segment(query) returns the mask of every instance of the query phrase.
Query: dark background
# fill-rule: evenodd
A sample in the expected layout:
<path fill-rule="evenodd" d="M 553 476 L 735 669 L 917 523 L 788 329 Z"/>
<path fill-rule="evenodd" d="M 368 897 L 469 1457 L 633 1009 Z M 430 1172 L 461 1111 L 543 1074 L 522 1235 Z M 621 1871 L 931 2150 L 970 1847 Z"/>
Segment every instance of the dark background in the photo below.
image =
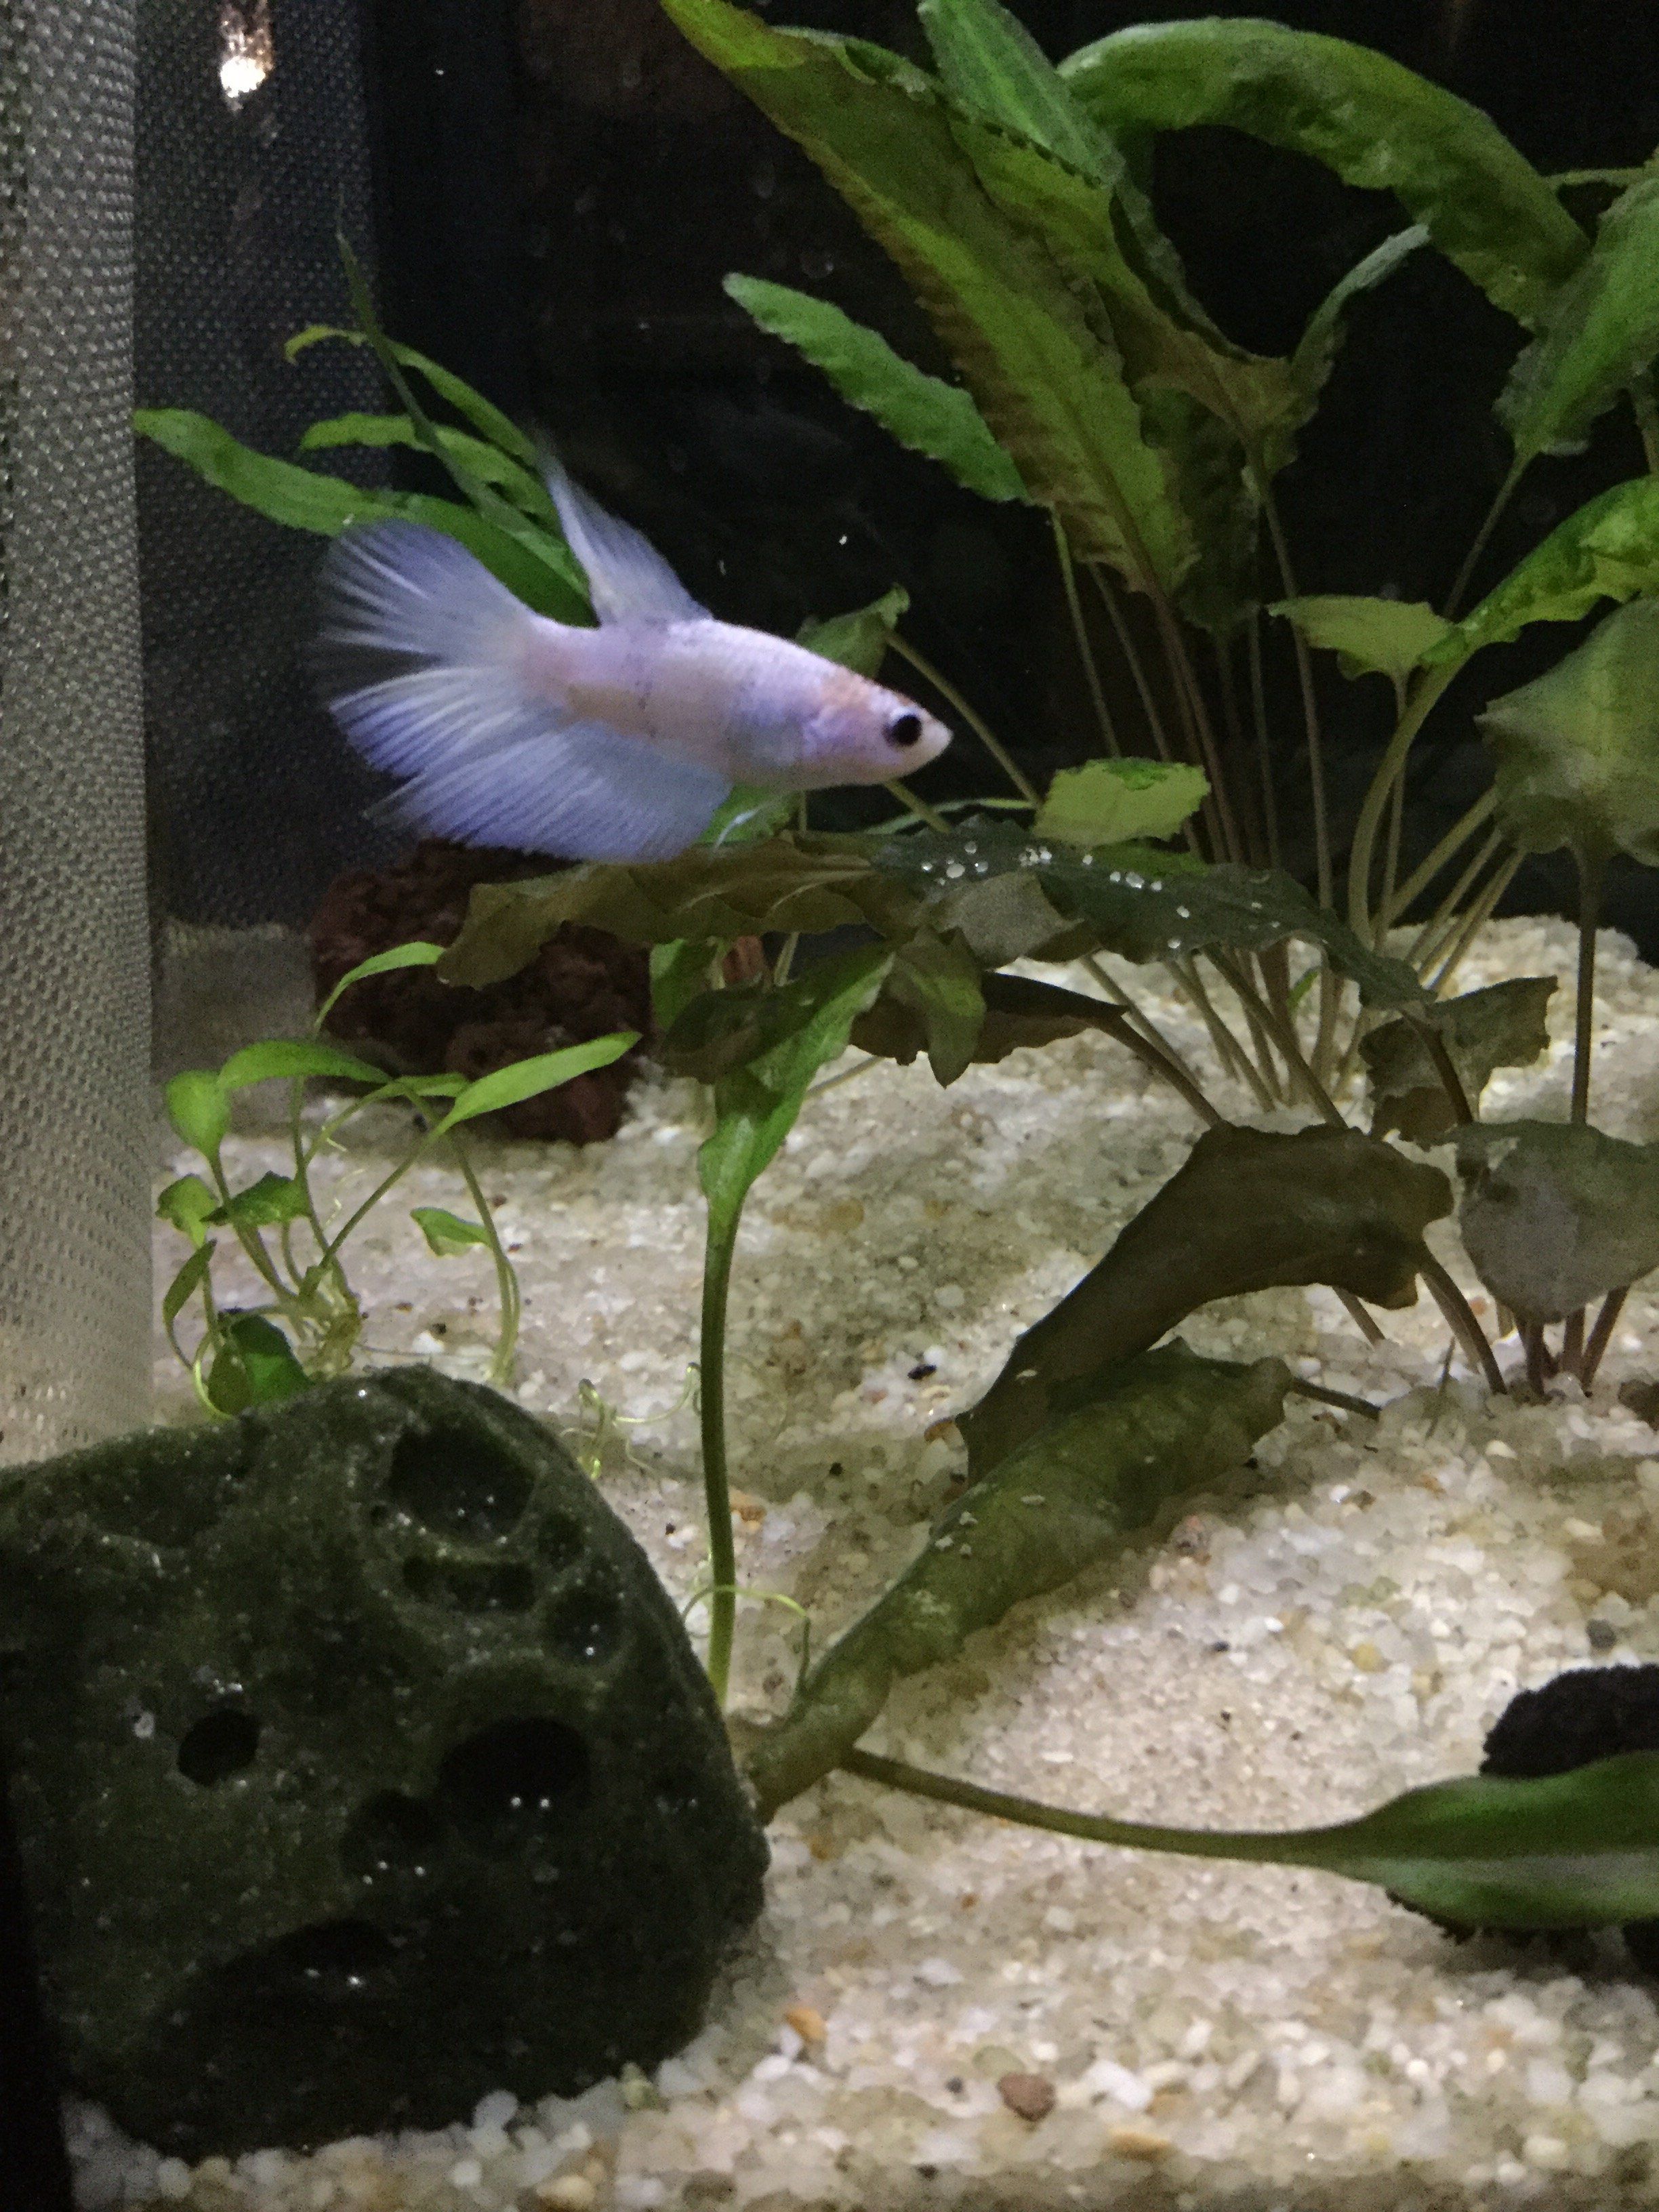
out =
<path fill-rule="evenodd" d="M 386 312 L 392 326 L 458 368 L 509 408 L 544 418 L 594 489 L 650 533 L 697 593 L 724 616 L 783 631 L 904 582 L 915 602 L 906 629 L 1039 775 L 1097 749 L 1044 523 L 1032 514 L 981 503 L 896 446 L 724 299 L 720 280 L 736 269 L 823 293 L 935 371 L 947 367 L 899 278 L 807 161 L 682 42 L 652 0 L 373 0 L 375 196 Z M 1348 346 L 1280 494 L 1304 591 L 1389 592 L 1440 603 L 1504 469 L 1509 447 L 1489 410 L 1522 333 L 1431 250 L 1352 310 Z M 1543 170 L 1640 162 L 1659 140 L 1659 11 L 1644 0 L 1331 0 L 1279 9 L 1279 21 L 1372 44 L 1481 106 Z M 1332 282 L 1405 219 L 1391 198 L 1349 190 L 1322 167 L 1226 131 L 1201 130 L 1158 142 L 1154 201 L 1200 295 L 1233 337 L 1261 351 L 1286 352 Z M 1574 634 L 1548 624 L 1481 663 L 1437 714 L 1413 775 L 1411 842 L 1422 845 L 1476 795 L 1485 773 L 1471 712 L 1560 655 Z M 1497 533 L 1478 580 L 1492 581 L 1576 505 L 1644 465 L 1634 431 L 1615 413 L 1581 457 L 1537 463 Z M 1350 686 L 1327 667 L 1320 678 L 1339 820 L 1352 814 L 1391 711 L 1380 678 Z M 1097 0 L 1015 0 L 1015 11 L 1055 58 L 1124 24 L 1196 11 Z M 776 0 L 773 17 L 861 35 L 927 58 L 910 0 Z M 1268 671 L 1293 825 L 1298 815 L 1294 687 L 1282 636 Z M 1614 887 L 1609 915 L 1659 954 L 1659 905 L 1633 870 Z M 1563 864 L 1528 863 L 1505 910 L 1571 908 Z M 939 796 L 997 788 L 993 771 L 963 742 L 926 785 Z M 823 819 L 868 818 L 871 801 L 849 793 L 822 804 Z M 1590 221 L 1605 195 L 1568 203 Z M 1123 683 L 1103 636 L 1109 687 Z M 1291 857 L 1308 863 L 1304 822 Z"/>

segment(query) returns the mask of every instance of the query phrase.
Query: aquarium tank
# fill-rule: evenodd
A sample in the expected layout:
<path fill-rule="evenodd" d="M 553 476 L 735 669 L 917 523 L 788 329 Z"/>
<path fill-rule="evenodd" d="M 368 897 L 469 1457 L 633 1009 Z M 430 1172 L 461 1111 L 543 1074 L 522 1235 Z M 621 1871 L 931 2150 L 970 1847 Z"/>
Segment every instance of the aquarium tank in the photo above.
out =
<path fill-rule="evenodd" d="M 0 13 L 0 2207 L 37 2212 L 1617 2212 L 1659 2204 L 1659 28 L 1641 5 L 1289 0 L 1276 16 L 1073 0 L 22 0 Z"/>

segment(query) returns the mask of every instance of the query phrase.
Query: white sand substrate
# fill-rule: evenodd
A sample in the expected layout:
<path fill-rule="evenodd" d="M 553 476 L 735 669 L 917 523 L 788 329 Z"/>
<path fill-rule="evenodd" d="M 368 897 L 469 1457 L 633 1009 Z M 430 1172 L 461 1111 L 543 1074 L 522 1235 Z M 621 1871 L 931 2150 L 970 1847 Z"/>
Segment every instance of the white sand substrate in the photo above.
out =
<path fill-rule="evenodd" d="M 1557 1949 L 1455 1942 L 1374 1890 L 1311 1874 L 1118 1853 L 929 1807 L 842 1776 L 817 1787 L 776 1820 L 766 1912 L 718 1990 L 706 2030 L 659 2072 L 522 2110 L 503 2094 L 444 2133 L 185 2166 L 126 2146 L 94 2113 L 76 2121 L 83 2205 L 182 2204 L 203 2212 L 545 2212 L 884 2208 L 1376 2208 L 1659 2205 L 1659 1993 L 1627 1977 L 1616 1938 Z M 1632 1296 L 1592 1403 L 1488 1401 L 1457 1363 L 1440 1389 L 1447 1330 L 1426 1297 L 1370 1351 L 1328 1292 L 1273 1291 L 1206 1310 L 1182 1332 L 1198 1350 L 1242 1358 L 1279 1351 L 1326 1382 L 1389 1404 L 1380 1425 L 1297 1403 L 1243 1477 L 1149 1555 L 1091 1572 L 975 1639 L 962 1661 L 902 1690 L 870 1747 L 1066 1805 L 1185 1824 L 1286 1826 L 1336 1818 L 1479 1763 L 1483 1732 L 1516 1690 L 1576 1664 L 1659 1657 L 1659 1435 L 1617 1401 L 1621 1379 L 1659 1374 L 1655 1298 Z M 1016 1055 L 941 1092 L 923 1066 L 875 1069 L 814 1099 L 750 1204 L 732 1291 L 731 1389 L 741 1579 L 806 1608 L 820 1647 L 914 1556 L 962 1458 L 946 1418 L 980 1395 L 1019 1331 L 1057 1300 L 1185 1156 L 1196 1121 L 1115 1043 L 1097 1036 Z M 678 1596 L 705 1571 L 695 1420 L 684 1395 L 695 1350 L 702 1212 L 694 1177 L 699 1103 L 690 1086 L 647 1079 L 617 1140 L 592 1149 L 479 1144 L 477 1160 L 524 1284 L 520 1398 L 589 1448 L 603 1488 Z M 434 1260 L 406 1217 L 411 1205 L 465 1205 L 450 1171 L 416 1172 L 349 1255 L 374 1352 L 483 1371 L 492 1281 L 483 1255 Z M 1594 1112 L 1617 1135 L 1659 1135 L 1659 979 L 1606 938 Z M 739 1729 L 782 1709 L 798 1663 L 798 1616 L 759 1601 L 743 1606 L 735 1706 Z M 1463 985 L 1571 967 L 1563 923 L 1511 921 L 1490 930 Z M 1565 1117 L 1571 990 L 1561 991 L 1549 1061 L 1492 1085 L 1486 1112 Z M 385 1170 L 391 1124 L 365 1121 L 336 1172 L 355 1191 Z M 1212 1076 L 1201 1031 L 1142 971 L 1118 970 Z M 1042 2075 L 1057 2093 L 1047 2118 L 1018 2118 L 996 2086 L 1010 2072 Z M 278 1136 L 256 1128 L 228 1147 L 239 1177 L 283 1166 Z M 177 1368 L 157 1364 L 166 1415 L 187 1417 Z M 599 1427 L 592 1394 L 638 1425 Z M 1437 1245 L 1482 1304 L 1450 1236 Z M 163 1280 L 181 1249 L 161 1231 Z"/>

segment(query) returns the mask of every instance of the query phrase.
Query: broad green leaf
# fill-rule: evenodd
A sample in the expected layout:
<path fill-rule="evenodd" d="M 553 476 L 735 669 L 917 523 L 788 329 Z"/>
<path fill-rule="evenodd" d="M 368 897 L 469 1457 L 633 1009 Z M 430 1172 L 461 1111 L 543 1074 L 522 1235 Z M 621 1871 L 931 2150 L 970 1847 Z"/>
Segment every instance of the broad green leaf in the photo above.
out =
<path fill-rule="evenodd" d="M 797 633 L 796 642 L 826 659 L 872 680 L 878 676 L 899 618 L 909 609 L 909 594 L 896 586 L 866 607 L 837 617 L 807 621 Z"/>
<path fill-rule="evenodd" d="M 195 1249 L 175 1275 L 162 1297 L 161 1312 L 163 1324 L 169 1333 L 191 1297 L 208 1279 L 216 1244 L 210 1240 Z"/>
<path fill-rule="evenodd" d="M 708 1205 L 712 1229 L 717 1235 L 734 1224 L 748 1190 L 775 1155 L 798 1115 L 806 1089 L 819 1069 L 846 1049 L 852 1023 L 876 997 L 894 956 L 885 946 L 866 946 L 822 961 L 771 995 L 776 1005 L 769 1048 L 725 1076 L 715 1088 L 716 1127 L 698 1153 L 699 1178 Z"/>
<path fill-rule="evenodd" d="M 216 1212 L 219 1204 L 218 1197 L 199 1176 L 188 1175 L 167 1185 L 159 1195 L 155 1213 L 185 1236 L 198 1250 L 206 1242 L 205 1226 Z"/>
<path fill-rule="evenodd" d="M 386 1071 L 348 1054 L 336 1047 L 317 1039 L 276 1039 L 256 1043 L 233 1054 L 220 1072 L 219 1080 L 227 1092 L 271 1079 L 313 1078 L 382 1085 L 386 1080 Z"/>
<path fill-rule="evenodd" d="M 1152 377 L 1134 387 L 1147 437 L 1164 456 L 1181 507 L 1190 520 L 1197 542 L 1196 556 L 1173 595 L 1176 609 L 1185 619 L 1222 640 L 1229 639 L 1260 607 L 1260 547 L 1261 506 L 1257 473 L 1241 434 L 1185 389 Z"/>
<path fill-rule="evenodd" d="M 486 441 L 439 425 L 436 433 L 447 452 L 484 482 L 503 490 L 521 510 L 556 533 L 560 529 L 556 510 L 541 477 Z M 299 451 L 309 452 L 357 446 L 384 449 L 394 447 L 425 450 L 414 422 L 405 415 L 353 413 L 313 423 L 301 440 Z"/>
<path fill-rule="evenodd" d="M 492 445 L 532 470 L 538 466 L 540 457 L 534 444 L 510 418 L 459 376 L 412 348 L 387 340 L 390 350 L 401 366 L 415 369 L 428 385 Z M 319 342 L 344 342 L 358 348 L 373 343 L 367 331 L 313 325 L 288 340 L 283 351 L 290 362 Z"/>
<path fill-rule="evenodd" d="M 726 948 L 715 939 L 677 939 L 652 946 L 649 959 L 653 1012 L 657 1029 L 665 1036 L 684 1007 L 711 988 L 716 965 Z"/>
<path fill-rule="evenodd" d="M 226 1317 L 222 1342 L 207 1372 L 206 1392 L 210 1403 L 222 1414 L 234 1416 L 253 1405 L 279 1402 L 309 1387 L 309 1381 L 283 1332 L 260 1315 L 243 1314 Z"/>
<path fill-rule="evenodd" d="M 1201 1304 L 1273 1285 L 1323 1284 L 1386 1308 L 1414 1303 L 1425 1226 L 1451 1211 L 1451 1188 L 1443 1174 L 1356 1131 L 1322 1126 L 1288 1135 L 1230 1127 L 1205 1133 L 1182 1168 L 1123 1228 L 1105 1256 L 1056 1307 L 1019 1337 L 989 1392 L 960 1422 L 974 1472 L 986 1473 L 1054 1419 L 1093 1393 L 1097 1377 L 1152 1345 Z"/>
<path fill-rule="evenodd" d="M 1358 1042 L 1372 1103 L 1372 1135 L 1382 1138 L 1396 1132 L 1413 1143 L 1427 1146 L 1438 1142 L 1456 1127 L 1456 1114 L 1419 1025 L 1430 1020 L 1441 1033 L 1470 1104 L 1474 1108 L 1498 1067 L 1531 1066 L 1548 1049 L 1547 1004 L 1558 985 L 1554 976 L 1515 978 L 1425 1007 L 1415 1020 L 1395 1019 L 1363 1036 Z"/>
<path fill-rule="evenodd" d="M 1343 674 L 1352 678 L 1368 673 L 1381 673 L 1400 686 L 1421 663 L 1426 653 L 1449 634 L 1452 627 L 1425 604 L 1349 595 L 1319 595 L 1279 601 L 1269 611 L 1289 620 L 1313 647 L 1336 652 Z"/>
<path fill-rule="evenodd" d="M 240 1229 L 255 1229 L 279 1224 L 298 1218 L 306 1212 L 307 1196 L 304 1184 L 297 1178 L 268 1172 L 246 1189 L 233 1194 L 228 1201 L 217 1208 L 210 1218 L 216 1224 L 227 1224 Z"/>
<path fill-rule="evenodd" d="M 1518 357 L 1497 404 L 1497 412 L 1515 441 L 1517 468 L 1544 452 L 1574 447 L 1583 441 L 1593 423 L 1659 353 L 1659 176 L 1634 185 L 1606 210 L 1590 254 L 1563 286 L 1537 336 Z"/>
<path fill-rule="evenodd" d="M 1497 818 L 1510 840 L 1528 851 L 1547 851 L 1568 845 L 1586 861 L 1620 850 L 1647 866 L 1659 866 L 1659 600 L 1644 598 L 1607 616 L 1577 648 L 1535 680 L 1495 701 L 1477 719 L 1496 761 Z"/>
<path fill-rule="evenodd" d="M 1537 1322 L 1561 1319 L 1590 1302 L 1644 1277 L 1659 1264 L 1659 1146 L 1625 1143 L 1584 1125 L 1519 1121 L 1465 1127 L 1457 1132 L 1457 1159 L 1464 1186 L 1458 1221 L 1465 1247 L 1484 1284 L 1511 1312 Z"/>
<path fill-rule="evenodd" d="M 799 808 L 799 795 L 750 785 L 736 784 L 711 819 L 697 842 L 708 847 L 749 843 L 770 837 L 790 825 Z"/>
<path fill-rule="evenodd" d="M 1022 1047 L 1040 1046 L 1092 1031 L 1117 1035 L 1122 1027 L 1122 1013 L 1109 1003 L 1028 977 L 993 972 L 978 975 L 978 988 L 984 1011 L 972 1041 L 971 1064 L 994 1064 Z M 858 1049 L 908 1066 L 928 1047 L 928 1031 L 921 1010 L 886 992 L 854 1025 L 851 1042 Z"/>
<path fill-rule="evenodd" d="M 314 1020 L 320 1030 L 341 996 L 356 983 L 380 975 L 411 967 L 434 965 L 442 956 L 444 947 L 436 944 L 416 939 L 390 948 L 361 961 L 339 979 L 321 1004 Z"/>
<path fill-rule="evenodd" d="M 955 1082 L 977 1056 L 977 1045 L 986 1012 L 978 963 L 957 939 L 922 932 L 898 949 L 884 991 L 918 1018 L 932 1073 L 943 1087 Z"/>
<path fill-rule="evenodd" d="M 1534 621 L 1577 621 L 1603 599 L 1626 600 L 1641 593 L 1659 592 L 1659 477 L 1647 476 L 1620 484 L 1586 503 L 1554 530 L 1425 655 L 1425 666 L 1452 671 L 1487 645 L 1510 641 Z"/>
<path fill-rule="evenodd" d="M 1122 165 L 1108 137 L 1073 94 L 1025 27 L 994 0 L 920 0 L 918 12 L 945 88 L 957 101 L 1042 148 L 1084 174 L 1115 182 Z"/>
<path fill-rule="evenodd" d="M 1322 161 L 1353 186 L 1392 191 L 1413 221 L 1425 226 L 1437 246 L 1500 307 L 1528 324 L 1540 323 L 1589 246 L 1550 186 L 1481 111 L 1373 49 L 1261 20 L 1210 18 L 1135 25 L 1084 48 L 1060 64 L 1060 75 L 1085 108 L 1114 136 L 1222 125 Z"/>
<path fill-rule="evenodd" d="M 441 959 L 439 972 L 446 981 L 483 987 L 514 973 L 531 960 L 564 921 L 581 921 L 636 943 L 663 944 L 686 938 L 732 943 L 740 937 L 797 931 L 811 933 L 871 922 L 891 937 L 913 935 L 920 920 L 920 902 L 897 879 L 878 872 L 860 842 L 787 835 L 716 848 L 697 846 L 669 862 L 622 865 L 590 863 L 550 877 L 474 888 L 465 927 Z"/>
<path fill-rule="evenodd" d="M 1516 1780 L 1485 1774 L 1418 1787 L 1355 1820 L 1321 1827 L 1275 1832 L 1184 1829 L 1063 1810 L 854 1752 L 845 1759 L 852 1771 L 957 1806 L 1099 1844 L 1194 1857 L 1309 1868 L 1381 1886 L 1395 1899 L 1455 1929 L 1516 1931 L 1601 1927 L 1659 1917 L 1659 1753 L 1635 1751 L 1541 1778 Z"/>
<path fill-rule="evenodd" d="M 990 430 L 1014 465 L 1031 499 L 1058 514 L 1079 557 L 1107 560 L 1138 587 L 1172 588 L 1194 556 L 1192 537 L 1171 497 L 1163 461 L 1143 439 L 1137 410 L 1105 331 L 1091 320 L 1060 263 L 988 198 L 955 135 L 958 119 L 932 79 L 865 42 L 775 28 L 728 0 L 663 0 L 668 14 L 694 45 L 803 148 L 901 269 L 964 378 Z"/>
<path fill-rule="evenodd" d="M 969 393 L 914 367 L 897 355 L 881 336 L 855 323 L 832 304 L 764 280 L 733 274 L 726 277 L 724 289 L 764 330 L 788 343 L 823 373 L 843 400 L 874 417 L 902 445 L 939 463 L 964 487 L 991 501 L 1023 501 L 1026 495 L 1018 469 L 997 442 Z"/>
<path fill-rule="evenodd" d="M 440 1257 L 453 1256 L 465 1249 L 490 1243 L 488 1233 L 481 1224 L 455 1215 L 443 1209 L 428 1206 L 411 1209 L 411 1217 L 420 1228 L 430 1249 Z"/>
<path fill-rule="evenodd" d="M 1390 276 L 1413 252 L 1429 241 L 1426 228 L 1416 224 L 1386 239 L 1340 277 L 1312 314 L 1291 357 L 1289 368 L 1295 399 L 1283 422 L 1264 441 L 1260 459 L 1271 476 L 1294 459 L 1296 434 L 1310 420 L 1333 370 L 1346 335 L 1346 315 L 1353 301 Z"/>
<path fill-rule="evenodd" d="M 897 1681 L 955 1657 L 969 1635 L 997 1624 L 1015 1604 L 1061 1587 L 1089 1566 L 1119 1555 L 1137 1536 L 1241 1462 L 1259 1439 L 1280 1420 L 1289 1372 L 1275 1358 L 1244 1365 L 1200 1359 L 1178 1342 L 1119 1365 L 1088 1406 L 1055 1422 L 988 1475 L 975 1481 L 935 1524 L 917 1560 L 811 1668 L 789 1711 L 762 1735 L 750 1754 L 747 1771 L 765 1818 L 829 1771 L 876 1721 Z"/>
<path fill-rule="evenodd" d="M 799 1018 L 798 1004 L 760 981 L 726 988 L 705 988 L 684 1002 L 662 1038 L 659 1049 L 662 1065 L 670 1074 L 711 1084 L 753 1059 L 788 1032 Z"/>
<path fill-rule="evenodd" d="M 216 1160 L 229 1126 L 229 1101 L 219 1075 L 210 1071 L 189 1069 L 173 1077 L 166 1086 L 165 1101 L 167 1115 L 177 1134 L 210 1161 Z"/>
<path fill-rule="evenodd" d="M 1084 847 L 1172 837 L 1197 810 L 1210 788 L 1206 775 L 1195 767 L 1133 758 L 1094 760 L 1079 768 L 1058 772 L 1033 824 L 1033 836 Z"/>
<path fill-rule="evenodd" d="M 562 540 L 544 531 L 535 541 L 511 534 L 466 505 L 428 495 L 369 490 L 247 448 L 209 418 L 185 410 L 140 410 L 133 416 L 137 430 L 194 468 L 209 483 L 276 522 L 331 537 L 354 525 L 392 517 L 416 521 L 454 537 L 526 603 L 539 612 L 573 623 L 592 623 L 584 579 Z"/>
<path fill-rule="evenodd" d="M 434 1133 L 440 1135 L 482 1115 L 511 1107 L 556 1088 L 584 1073 L 611 1064 L 639 1042 L 639 1032 L 622 1031 L 515 1062 L 478 1079 L 462 1090 Z"/>
<path fill-rule="evenodd" d="M 1212 949 L 1255 951 L 1294 938 L 1321 945 L 1338 969 L 1355 981 L 1365 1003 L 1392 1008 L 1424 1002 L 1423 988 L 1404 962 L 1373 952 L 1287 874 L 1228 865 L 1202 868 L 1182 854 L 1131 845 L 1076 852 L 999 823 L 974 823 L 946 837 L 927 830 L 871 848 L 877 871 L 899 876 L 928 902 L 931 927 L 956 927 L 988 965 L 1035 951 L 1029 943 L 992 957 L 975 930 L 974 906 L 1000 878 L 1025 878 L 1048 909 L 1091 935 L 1096 947 L 1138 962 L 1162 961 Z M 990 896 L 1006 897 L 1006 884 Z"/>

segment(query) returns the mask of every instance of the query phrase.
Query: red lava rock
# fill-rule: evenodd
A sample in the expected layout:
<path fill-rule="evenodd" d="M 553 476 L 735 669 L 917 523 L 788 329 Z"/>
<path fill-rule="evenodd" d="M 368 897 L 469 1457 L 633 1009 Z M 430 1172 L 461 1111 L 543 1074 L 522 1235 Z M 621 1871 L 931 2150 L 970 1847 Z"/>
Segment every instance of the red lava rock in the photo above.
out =
<path fill-rule="evenodd" d="M 401 970 L 365 980 L 347 992 L 329 1018 L 329 1034 L 401 1075 L 456 1072 L 471 1079 L 517 1060 L 628 1028 L 652 1034 L 647 952 L 581 923 L 566 923 L 526 969 L 483 990 L 447 985 L 428 969 Z M 328 888 L 310 927 L 313 970 L 319 1000 L 352 966 L 396 944 L 419 939 L 447 945 L 459 934 L 474 884 L 556 873 L 559 865 L 542 856 L 475 848 L 430 839 L 390 868 L 343 873 Z M 589 1143 L 614 1134 L 638 1060 L 637 1048 L 609 1067 L 587 1073 L 560 1089 L 487 1117 L 488 1123 L 511 1137 Z"/>
<path fill-rule="evenodd" d="M 1046 2118 L 1054 2106 L 1057 2096 L 1053 2082 L 1041 2075 L 1012 2072 L 1000 2076 L 996 2086 L 1004 2104 L 1021 2118 L 1034 2124 Z"/>

